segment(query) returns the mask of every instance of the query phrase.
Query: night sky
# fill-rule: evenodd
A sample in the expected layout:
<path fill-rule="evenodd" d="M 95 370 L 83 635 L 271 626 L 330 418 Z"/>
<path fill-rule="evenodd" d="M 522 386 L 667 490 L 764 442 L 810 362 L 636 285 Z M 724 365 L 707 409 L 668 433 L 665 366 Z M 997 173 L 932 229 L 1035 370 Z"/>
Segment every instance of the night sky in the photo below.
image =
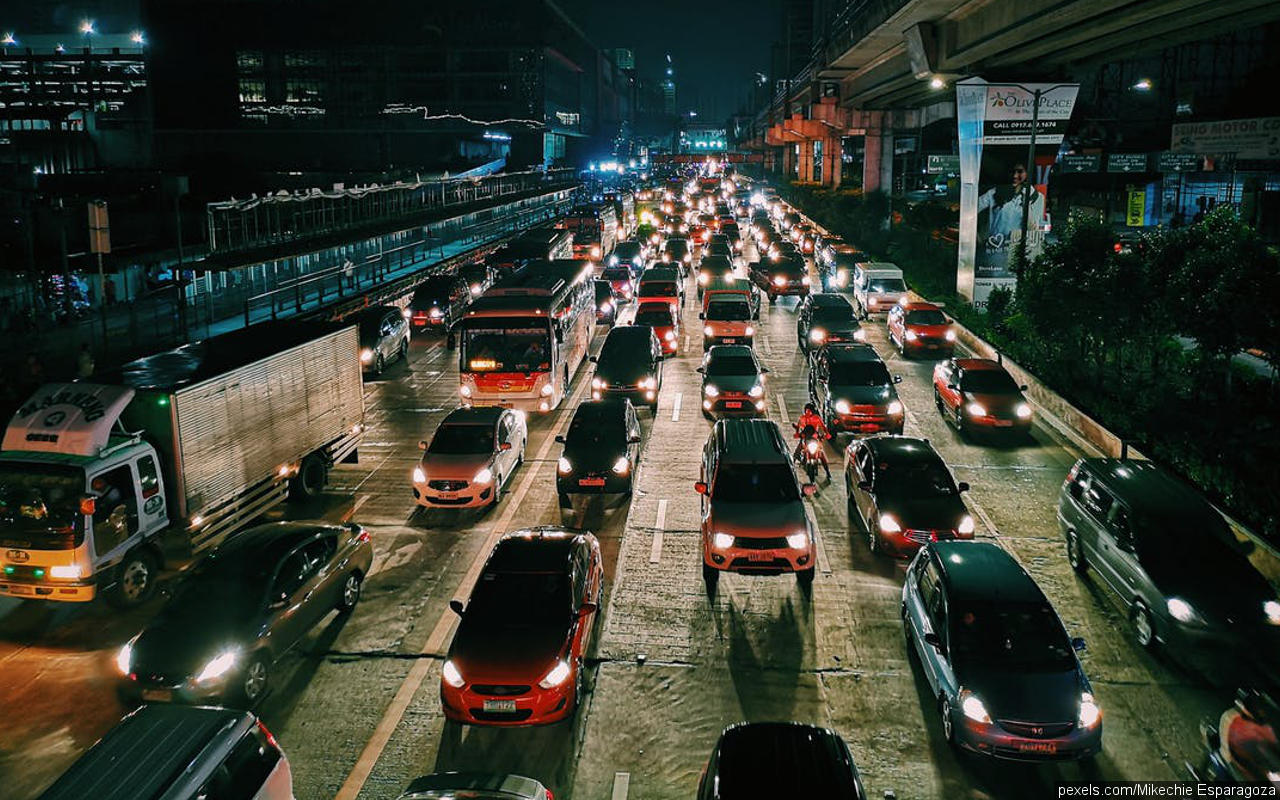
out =
<path fill-rule="evenodd" d="M 637 70 L 644 78 L 660 79 L 668 51 L 675 62 L 679 110 L 696 109 L 700 117 L 721 121 L 737 110 L 756 71 L 768 74 L 770 46 L 779 34 L 781 0 L 755 0 L 745 3 L 738 0 L 643 0 L 639 2 L 620 3 L 597 0 L 557 0 L 558 4 L 600 48 L 624 47 L 634 50 Z"/>

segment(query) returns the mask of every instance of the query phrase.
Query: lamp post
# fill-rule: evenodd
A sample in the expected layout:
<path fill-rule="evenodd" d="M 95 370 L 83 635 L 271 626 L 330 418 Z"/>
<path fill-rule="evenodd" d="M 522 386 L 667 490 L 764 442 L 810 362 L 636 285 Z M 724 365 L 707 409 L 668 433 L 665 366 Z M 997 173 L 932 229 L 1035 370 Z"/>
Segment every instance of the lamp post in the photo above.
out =
<path fill-rule="evenodd" d="M 85 19 L 81 23 L 79 31 L 85 37 L 86 45 L 86 51 L 85 60 L 87 89 L 89 98 L 89 110 L 93 111 L 95 107 L 95 97 L 93 77 L 92 38 L 96 31 L 92 20 Z"/>

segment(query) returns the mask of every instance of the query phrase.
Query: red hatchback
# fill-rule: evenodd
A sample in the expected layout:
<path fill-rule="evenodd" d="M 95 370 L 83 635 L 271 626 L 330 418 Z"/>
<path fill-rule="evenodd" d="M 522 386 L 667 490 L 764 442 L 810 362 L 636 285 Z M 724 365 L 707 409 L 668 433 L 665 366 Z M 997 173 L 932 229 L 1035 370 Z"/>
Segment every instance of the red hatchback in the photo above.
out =
<path fill-rule="evenodd" d="M 1018 385 L 1005 369 L 993 359 L 949 359 L 938 364 L 934 369 L 933 380 L 935 405 L 944 418 L 954 423 L 961 432 L 990 431 L 1007 431 L 1025 434 L 1030 428 L 1033 412 L 1023 393 L 1027 387 Z"/>
<path fill-rule="evenodd" d="M 887 314 L 887 326 L 890 339 L 905 356 L 926 353 L 950 357 L 954 350 L 956 336 L 951 320 L 933 303 L 903 301 L 893 306 Z"/>
<path fill-rule="evenodd" d="M 589 533 L 553 527 L 540 527 L 505 533 L 488 558 L 465 608 L 457 599 L 449 604 L 462 618 L 442 668 L 441 699 L 446 717 L 460 723 L 497 726 L 519 726 L 555 723 L 569 717 L 579 704 L 583 678 L 583 660 L 591 642 L 600 612 L 603 583 L 602 557 L 597 539 Z"/>
<path fill-rule="evenodd" d="M 680 331 L 679 316 L 676 310 L 677 306 L 673 303 L 663 302 L 642 302 L 637 309 L 633 324 L 651 327 L 661 344 L 663 356 L 675 355 L 679 348 Z"/>

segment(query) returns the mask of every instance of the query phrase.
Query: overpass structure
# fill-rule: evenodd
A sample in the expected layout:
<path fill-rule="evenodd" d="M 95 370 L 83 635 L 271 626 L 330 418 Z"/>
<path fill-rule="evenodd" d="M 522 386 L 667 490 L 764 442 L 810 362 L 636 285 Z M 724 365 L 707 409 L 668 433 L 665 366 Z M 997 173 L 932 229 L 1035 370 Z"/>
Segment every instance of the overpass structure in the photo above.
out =
<path fill-rule="evenodd" d="M 1074 67 L 1127 57 L 1280 19 L 1280 3 L 1268 0 L 919 0 L 840 0 L 816 6 L 811 60 L 797 73 L 777 80 L 775 93 L 739 133 L 739 146 L 764 152 L 767 169 L 836 188 L 844 182 L 848 165 L 842 155 L 842 137 L 864 136 L 861 179 L 864 191 L 891 187 L 895 131 L 917 130 L 955 115 L 953 81 L 975 75 L 991 80 L 1054 81 L 1069 77 Z M 813 8 L 813 4 L 793 2 L 792 6 Z"/>

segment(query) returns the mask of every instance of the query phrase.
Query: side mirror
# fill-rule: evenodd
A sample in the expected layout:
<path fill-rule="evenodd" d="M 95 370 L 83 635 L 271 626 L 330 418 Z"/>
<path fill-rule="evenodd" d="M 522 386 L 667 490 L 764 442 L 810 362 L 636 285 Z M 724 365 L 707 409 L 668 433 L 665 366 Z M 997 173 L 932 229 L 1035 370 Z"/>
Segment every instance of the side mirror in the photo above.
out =
<path fill-rule="evenodd" d="M 1080 637 L 1075 637 L 1071 639 L 1072 649 L 1078 652 L 1082 652 L 1086 650 L 1086 643 L 1084 639 Z"/>
<path fill-rule="evenodd" d="M 425 451 L 428 447 L 428 442 L 424 440 L 419 440 L 418 445 L 419 449 Z"/>
<path fill-rule="evenodd" d="M 565 437 L 562 435 L 555 435 L 554 441 L 561 444 L 565 444 Z"/>
<path fill-rule="evenodd" d="M 902 376 L 898 375 L 894 375 L 893 378 L 893 382 L 894 384 L 898 384 L 902 382 Z"/>
<path fill-rule="evenodd" d="M 580 605 L 578 612 L 580 616 L 586 616 L 597 611 L 597 605 L 593 602 L 587 602 Z"/>
<path fill-rule="evenodd" d="M 501 442 L 499 445 L 499 449 L 502 451 L 510 451 L 513 446 L 511 442 L 507 441 L 508 442 Z"/>
<path fill-rule="evenodd" d="M 927 644 L 939 650 L 942 650 L 942 642 L 937 633 L 931 631 L 924 634 L 923 641 Z"/>
<path fill-rule="evenodd" d="M 1019 386 L 1020 391 L 1024 392 L 1028 390 L 1028 386 L 1024 384 Z"/>
<path fill-rule="evenodd" d="M 638 436 L 633 436 L 628 439 L 628 444 L 638 444 L 642 441 L 641 437 L 637 435 Z"/>
<path fill-rule="evenodd" d="M 449 608 L 460 617 L 464 615 L 465 608 L 464 607 L 463 602 L 455 598 L 449 601 Z"/>
<path fill-rule="evenodd" d="M 696 372 L 700 374 L 705 374 L 705 368 L 700 366 L 700 367 L 696 368 L 695 371 Z"/>
<path fill-rule="evenodd" d="M 872 485 L 870 481 L 864 480 L 858 482 L 857 486 L 860 490 L 868 492 L 872 490 Z"/>
<path fill-rule="evenodd" d="M 959 388 L 958 384 L 952 383 L 948 383 L 947 388 L 951 390 L 959 390 Z"/>
<path fill-rule="evenodd" d="M 695 491 L 700 494 L 705 495 L 708 493 L 708 485 L 704 482 L 699 481 L 694 484 Z"/>
<path fill-rule="evenodd" d="M 588 361 L 591 363 L 598 363 L 597 357 L 593 355 L 589 356 L 588 357 Z"/>
<path fill-rule="evenodd" d="M 962 481 L 957 484 L 957 488 L 959 492 L 967 492 L 970 488 L 970 483 Z"/>
<path fill-rule="evenodd" d="M 816 493 L 817 487 L 815 484 L 807 483 L 801 486 L 802 493 L 806 497 L 812 497 Z"/>
<path fill-rule="evenodd" d="M 772 372 L 769 368 L 765 367 L 761 367 L 761 371 L 760 369 L 761 374 L 764 374 Z"/>
<path fill-rule="evenodd" d="M 701 321 L 706 319 L 705 313 L 699 313 L 698 317 Z"/>

